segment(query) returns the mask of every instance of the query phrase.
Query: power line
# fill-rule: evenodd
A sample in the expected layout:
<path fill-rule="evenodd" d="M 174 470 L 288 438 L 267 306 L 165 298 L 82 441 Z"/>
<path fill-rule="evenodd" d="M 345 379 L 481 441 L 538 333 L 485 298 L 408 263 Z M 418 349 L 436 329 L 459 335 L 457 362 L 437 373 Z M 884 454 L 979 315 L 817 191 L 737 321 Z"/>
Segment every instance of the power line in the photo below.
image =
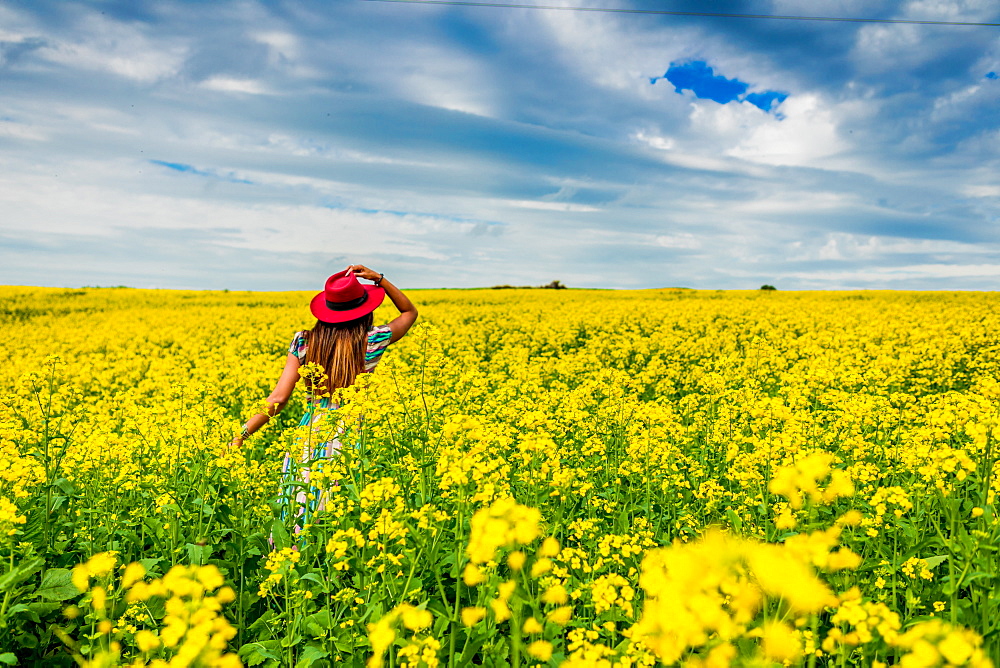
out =
<path fill-rule="evenodd" d="M 1000 27 L 1000 22 L 971 22 L 928 20 L 814 16 L 802 16 L 677 11 L 642 9 L 588 7 L 570 6 L 515 4 L 458 0 L 365 0 L 371 2 L 388 2 L 416 4 L 503 8 L 612 13 L 727 18 L 839 22 L 897 24 L 993 27 Z"/>

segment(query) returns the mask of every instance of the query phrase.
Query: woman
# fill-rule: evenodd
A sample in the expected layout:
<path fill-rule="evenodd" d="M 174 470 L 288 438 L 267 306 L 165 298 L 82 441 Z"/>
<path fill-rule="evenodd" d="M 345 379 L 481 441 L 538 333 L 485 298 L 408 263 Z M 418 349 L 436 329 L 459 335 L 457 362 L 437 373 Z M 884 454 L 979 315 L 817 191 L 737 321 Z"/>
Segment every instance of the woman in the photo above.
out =
<path fill-rule="evenodd" d="M 418 314 L 412 302 L 382 274 L 361 265 L 351 265 L 345 270 L 329 277 L 324 290 L 311 300 L 310 309 L 317 321 L 313 329 L 295 332 L 284 367 L 273 391 L 268 395 L 266 412 L 254 415 L 244 426 L 241 435 L 231 443 L 236 447 L 242 446 L 244 440 L 263 426 L 287 404 L 300 376 L 300 366 L 310 363 L 319 365 L 326 379 L 305 378 L 312 395 L 299 426 L 311 425 L 322 413 L 322 409 L 335 409 L 324 396 L 334 389 L 351 386 L 358 374 L 372 372 L 388 345 L 401 339 L 415 322 Z M 341 447 L 336 439 L 313 445 L 306 445 L 298 459 L 287 452 L 283 468 L 288 488 L 297 487 L 302 488 L 296 495 L 308 523 L 311 512 L 323 508 L 322 493 L 313 488 L 307 496 L 310 463 L 330 456 Z M 386 325 L 373 327 L 373 313 L 387 295 L 400 314 Z M 373 285 L 362 285 L 357 278 L 372 281 Z"/>

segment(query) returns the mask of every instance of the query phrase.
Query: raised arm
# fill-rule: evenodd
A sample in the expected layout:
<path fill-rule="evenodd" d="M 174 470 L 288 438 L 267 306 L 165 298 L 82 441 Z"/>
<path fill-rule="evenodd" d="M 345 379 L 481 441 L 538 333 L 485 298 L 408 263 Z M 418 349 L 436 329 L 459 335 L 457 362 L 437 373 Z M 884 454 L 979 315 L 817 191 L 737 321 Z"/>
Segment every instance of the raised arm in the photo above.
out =
<path fill-rule="evenodd" d="M 417 319 L 418 313 L 416 308 L 403 292 L 381 274 L 361 265 L 351 265 L 347 269 L 359 277 L 376 283 L 385 290 L 386 294 L 401 314 L 387 324 L 392 333 L 390 342 L 394 343 L 404 336 Z"/>

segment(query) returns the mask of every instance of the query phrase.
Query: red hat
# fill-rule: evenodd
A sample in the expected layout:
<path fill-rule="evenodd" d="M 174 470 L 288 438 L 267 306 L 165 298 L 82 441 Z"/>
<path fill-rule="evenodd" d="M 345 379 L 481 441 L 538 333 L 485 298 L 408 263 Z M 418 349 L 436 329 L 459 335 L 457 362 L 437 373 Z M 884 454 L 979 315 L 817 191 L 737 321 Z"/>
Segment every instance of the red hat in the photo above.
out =
<path fill-rule="evenodd" d="M 383 288 L 372 285 L 362 285 L 353 273 L 346 270 L 329 277 L 326 282 L 325 289 L 311 300 L 310 307 L 311 312 L 318 320 L 328 323 L 342 323 L 359 318 L 375 310 L 384 301 L 385 293 Z"/>

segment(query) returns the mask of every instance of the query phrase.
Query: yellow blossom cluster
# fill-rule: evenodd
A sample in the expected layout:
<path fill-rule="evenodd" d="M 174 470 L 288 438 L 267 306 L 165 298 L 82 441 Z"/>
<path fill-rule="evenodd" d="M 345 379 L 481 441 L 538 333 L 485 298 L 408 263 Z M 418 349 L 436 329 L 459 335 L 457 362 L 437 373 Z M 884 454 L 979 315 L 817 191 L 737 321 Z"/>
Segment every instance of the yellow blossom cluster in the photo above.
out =
<path fill-rule="evenodd" d="M 493 560 L 499 548 L 530 544 L 539 536 L 540 513 L 537 509 L 527 507 L 517 503 L 513 498 L 499 499 L 489 506 L 476 512 L 472 519 L 467 553 L 473 564 L 479 564 Z"/>
<path fill-rule="evenodd" d="M 771 599 L 783 602 L 792 615 L 816 614 L 827 606 L 836 604 L 836 598 L 806 562 L 786 546 L 765 544 L 728 536 L 718 531 L 713 531 L 697 542 L 652 551 L 645 557 L 639 581 L 647 596 L 641 619 L 632 629 L 632 637 L 642 640 L 666 664 L 673 664 L 691 650 L 713 650 L 717 645 L 730 643 L 748 635 L 765 601 Z M 774 646 L 781 631 L 771 627 L 766 635 Z M 785 660 L 795 658 L 780 652 Z"/>
<path fill-rule="evenodd" d="M 9 538 L 17 532 L 16 525 L 23 524 L 26 522 L 26 515 L 19 513 L 18 507 L 6 497 L 0 497 L 0 534 Z"/>
<path fill-rule="evenodd" d="M 89 656 L 74 655 L 80 665 L 90 668 L 108 668 L 112 666 L 127 666 L 131 668 L 171 668 L 177 666 L 200 666 L 204 668 L 235 668 L 242 665 L 236 654 L 226 651 L 237 632 L 223 614 L 223 606 L 234 601 L 235 593 L 215 566 L 173 566 L 163 577 L 147 579 L 145 567 L 137 561 L 121 567 L 122 573 L 116 576 L 118 559 L 114 552 L 96 554 L 72 570 L 72 584 L 86 594 L 83 601 L 98 632 L 90 637 L 93 642 L 86 650 L 60 629 L 58 634 L 74 652 L 85 651 Z M 85 611 L 72 604 L 64 611 L 67 619 L 76 619 Z M 161 610 L 155 621 L 152 610 Z"/>
<path fill-rule="evenodd" d="M 800 509 L 806 501 L 819 504 L 828 504 L 841 497 L 853 495 L 854 491 L 853 485 L 848 474 L 840 469 L 830 470 L 835 455 L 825 452 L 817 452 L 809 455 L 796 462 L 791 466 L 785 466 L 779 469 L 770 481 L 769 488 L 772 493 L 784 496 L 788 499 L 789 506 L 793 509 Z M 828 478 L 828 482 L 821 486 L 821 482 Z"/>
<path fill-rule="evenodd" d="M 371 645 L 372 653 L 367 663 L 368 668 L 381 668 L 384 664 L 384 654 L 399 636 L 397 628 L 400 624 L 412 634 L 398 651 L 401 665 L 407 668 L 436 668 L 439 664 L 437 652 L 441 644 L 432 636 L 425 633 L 433 623 L 433 615 L 425 609 L 402 603 L 388 612 L 377 621 L 368 625 L 368 638 Z"/>
<path fill-rule="evenodd" d="M 981 636 L 970 630 L 956 627 L 940 620 L 935 619 L 916 624 L 896 639 L 895 644 L 906 651 L 900 658 L 899 665 L 905 668 L 923 668 L 968 666 L 972 668 L 991 668 L 994 664 L 983 650 Z"/>
<path fill-rule="evenodd" d="M 1000 652 L 995 626 L 1000 540 L 996 506 L 1000 469 L 995 465 L 1000 427 L 1000 297 L 992 293 L 937 293 L 516 290 L 414 291 L 422 322 L 386 352 L 375 373 L 330 394 L 331 408 L 321 408 L 303 381 L 287 406 L 239 449 L 228 446 L 267 395 L 285 362 L 292 333 L 311 327 L 307 294 L 0 287 L 0 382 L 0 576 L 16 584 L 0 620 L 0 643 L 23 665 L 38 665 L 62 647 L 47 629 L 63 627 L 88 659 L 101 647 L 121 662 L 175 659 L 184 640 L 169 648 L 164 641 L 200 628 L 192 597 L 171 603 L 171 624 L 164 623 L 169 592 L 126 602 L 126 594 L 158 581 L 134 568 L 167 575 L 177 563 L 218 564 L 226 584 L 202 594 L 199 609 L 222 604 L 227 586 L 238 595 L 225 609 L 236 632 L 219 651 L 256 666 L 334 665 L 378 658 L 392 664 L 506 665 L 510 662 L 643 667 L 665 659 L 692 666 L 823 663 L 866 666 L 890 656 L 915 666 L 971 663 Z M 404 631 L 413 608 L 433 615 L 434 629 Z M 388 301 L 373 315 L 378 325 L 396 315 Z M 340 449 L 323 457 L 317 447 L 332 437 Z M 952 626 L 922 627 L 943 612 Z M 297 428 L 306 410 L 323 419 Z"/>

